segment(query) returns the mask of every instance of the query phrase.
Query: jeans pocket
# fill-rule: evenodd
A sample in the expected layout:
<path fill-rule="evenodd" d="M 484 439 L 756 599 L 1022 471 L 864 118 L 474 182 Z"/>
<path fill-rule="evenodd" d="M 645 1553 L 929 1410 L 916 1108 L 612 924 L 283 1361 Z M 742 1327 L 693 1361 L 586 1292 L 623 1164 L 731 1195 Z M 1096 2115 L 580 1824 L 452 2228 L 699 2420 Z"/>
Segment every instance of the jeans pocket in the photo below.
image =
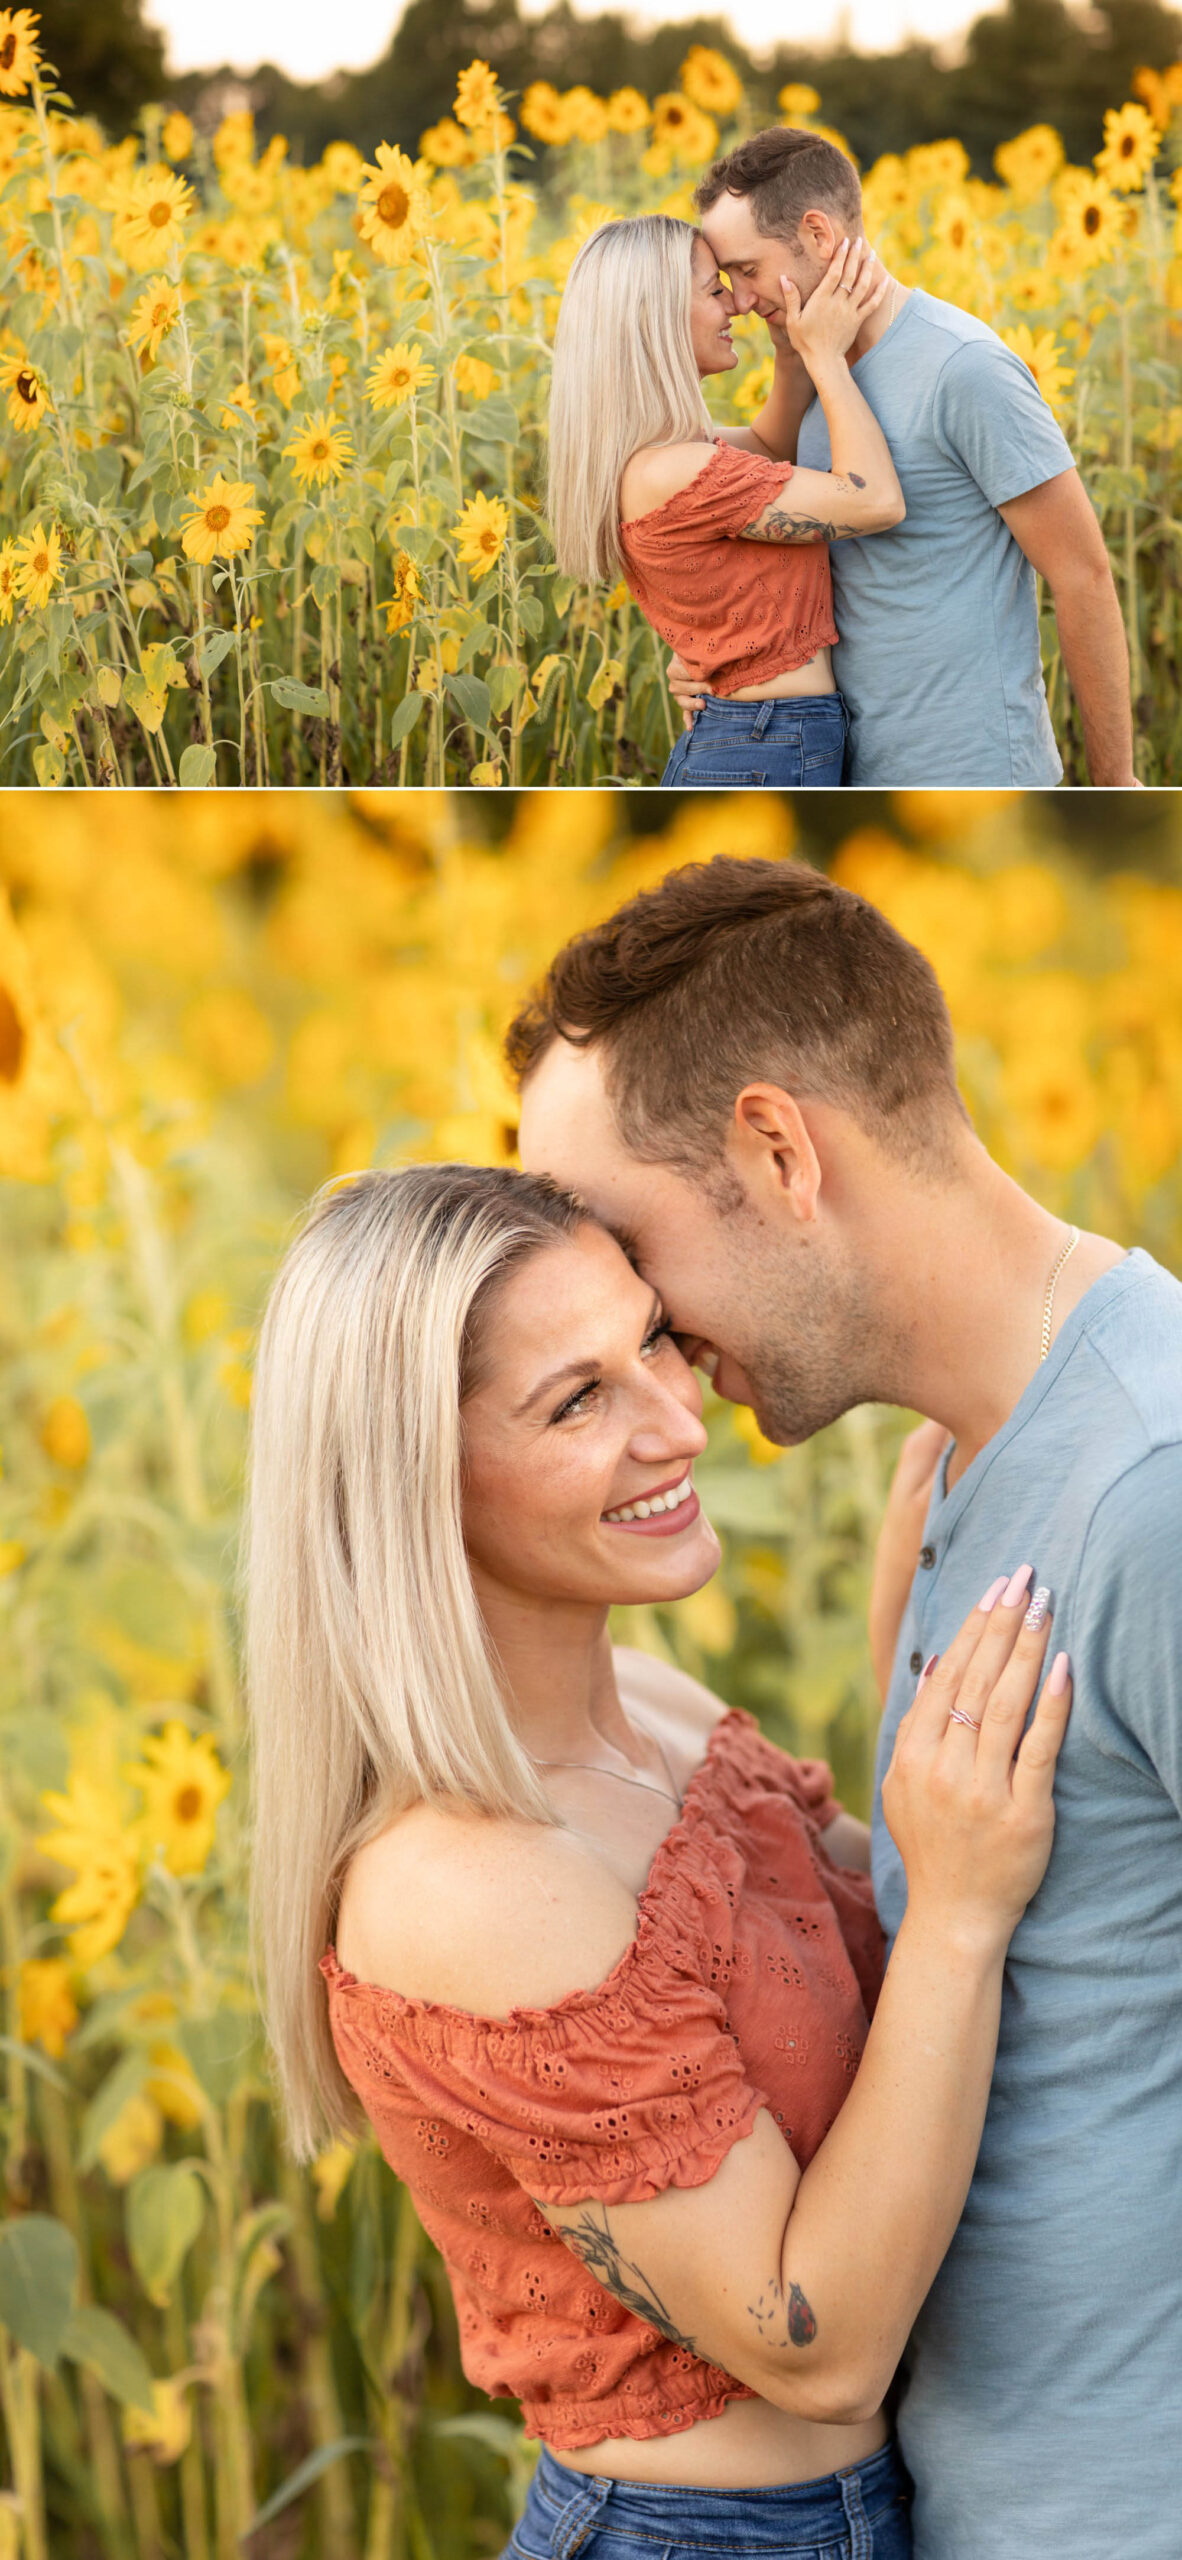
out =
<path fill-rule="evenodd" d="M 763 787 L 766 779 L 764 770 L 724 767 L 712 768 L 692 762 L 688 757 L 681 769 L 672 779 L 672 787 L 685 787 L 720 790 L 732 790 L 738 788 Z"/>

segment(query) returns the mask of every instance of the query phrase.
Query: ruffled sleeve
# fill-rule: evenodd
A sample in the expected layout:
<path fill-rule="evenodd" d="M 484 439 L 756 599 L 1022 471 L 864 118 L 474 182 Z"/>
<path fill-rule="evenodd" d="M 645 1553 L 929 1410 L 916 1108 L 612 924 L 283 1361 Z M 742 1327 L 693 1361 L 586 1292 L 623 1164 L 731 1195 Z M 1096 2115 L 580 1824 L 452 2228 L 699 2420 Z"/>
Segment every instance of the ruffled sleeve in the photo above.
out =
<path fill-rule="evenodd" d="M 794 474 L 793 464 L 757 456 L 724 441 L 715 444 L 711 456 L 688 486 L 658 507 L 623 525 L 621 539 L 626 550 L 640 559 L 650 552 L 658 558 L 686 542 L 697 546 L 705 535 L 738 537 L 760 512 L 782 492 Z"/>
<path fill-rule="evenodd" d="M 766 2098 L 748 2080 L 718 1982 L 720 1938 L 732 1919 L 729 1904 L 684 1854 L 657 1907 L 642 1907 L 637 1937 L 605 1983 L 541 2011 L 517 2010 L 501 2021 L 402 1996 L 355 1980 L 328 1949 L 320 1964 L 330 1985 L 334 2040 L 341 2065 L 380 2132 L 384 2089 L 400 2113 L 411 2100 L 424 2117 L 468 2137 L 500 2160 L 517 2184 L 544 2203 L 569 2204 L 592 2198 L 608 2203 L 645 2201 L 671 2186 L 692 2187 L 709 2181 L 736 2140 L 748 2134 Z"/>

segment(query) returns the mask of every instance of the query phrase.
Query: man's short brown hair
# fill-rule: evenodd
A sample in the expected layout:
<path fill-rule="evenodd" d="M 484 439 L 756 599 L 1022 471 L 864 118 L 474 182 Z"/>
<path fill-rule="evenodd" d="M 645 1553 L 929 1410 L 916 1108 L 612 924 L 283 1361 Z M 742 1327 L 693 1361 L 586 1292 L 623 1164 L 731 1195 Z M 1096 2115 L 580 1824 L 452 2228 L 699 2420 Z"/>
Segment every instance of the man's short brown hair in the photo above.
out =
<path fill-rule="evenodd" d="M 800 128 L 774 127 L 759 132 L 710 166 L 695 190 L 699 211 L 706 214 L 724 193 L 749 199 L 757 230 L 768 239 L 796 241 L 805 214 L 815 208 L 834 215 L 851 237 L 860 233 L 864 220 L 859 175 L 846 154 L 822 137 Z"/>
<path fill-rule="evenodd" d="M 505 1054 L 520 1085 L 558 1037 L 604 1051 L 606 1089 L 622 1139 L 636 1157 L 700 1172 L 722 1163 L 736 1095 L 753 1079 L 765 1078 L 797 1096 L 834 1103 L 913 1169 L 940 1176 L 950 1169 L 953 1125 L 968 1119 L 956 1085 L 953 1030 L 944 997 L 929 962 L 871 904 L 803 863 L 719 857 L 678 869 L 564 947 L 509 1029 Z"/>

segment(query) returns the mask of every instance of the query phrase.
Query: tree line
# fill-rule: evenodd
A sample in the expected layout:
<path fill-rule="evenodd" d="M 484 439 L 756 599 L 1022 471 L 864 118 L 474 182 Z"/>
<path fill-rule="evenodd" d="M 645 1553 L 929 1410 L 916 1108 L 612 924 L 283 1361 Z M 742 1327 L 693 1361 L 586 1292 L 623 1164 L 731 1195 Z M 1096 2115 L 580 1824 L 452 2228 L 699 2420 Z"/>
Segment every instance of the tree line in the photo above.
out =
<path fill-rule="evenodd" d="M 373 67 L 313 84 L 296 83 L 268 64 L 244 82 L 233 71 L 169 76 L 162 38 L 144 22 L 138 0 L 42 0 L 42 43 L 79 108 L 121 134 L 146 104 L 161 100 L 184 107 L 200 128 L 216 122 L 226 100 L 246 89 L 263 143 L 276 130 L 287 135 L 294 157 L 311 162 L 333 138 L 349 139 L 368 156 L 382 139 L 414 152 L 421 131 L 450 112 L 458 71 L 476 55 L 493 64 L 507 93 L 521 93 L 533 79 L 586 84 L 602 94 L 629 83 L 651 97 L 673 86 L 690 43 L 716 46 L 741 70 L 756 118 L 775 120 L 777 91 L 789 81 L 817 87 L 825 119 L 845 133 L 861 163 L 954 133 L 964 142 L 980 175 L 989 175 L 996 143 L 1037 121 L 1056 125 L 1073 160 L 1089 160 L 1101 142 L 1104 110 L 1128 98 L 1137 66 L 1161 68 L 1182 57 L 1182 11 L 1159 0 L 1105 0 L 1085 9 L 1061 0 L 1009 0 L 972 21 L 959 61 L 948 63 L 927 42 L 911 41 L 890 54 L 869 55 L 849 46 L 778 45 L 771 54 L 754 58 L 720 15 L 639 32 L 615 10 L 584 17 L 560 0 L 541 16 L 523 17 L 519 0 L 409 0 L 384 55 Z"/>

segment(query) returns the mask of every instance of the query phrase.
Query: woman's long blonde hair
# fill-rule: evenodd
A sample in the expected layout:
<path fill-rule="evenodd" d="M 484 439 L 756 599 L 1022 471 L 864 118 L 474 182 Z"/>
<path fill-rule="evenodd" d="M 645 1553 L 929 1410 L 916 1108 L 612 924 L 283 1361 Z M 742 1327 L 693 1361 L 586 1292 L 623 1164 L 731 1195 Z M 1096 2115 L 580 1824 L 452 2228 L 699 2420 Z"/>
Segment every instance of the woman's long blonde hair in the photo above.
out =
<path fill-rule="evenodd" d="M 561 570 L 585 582 L 613 580 L 620 574 L 619 493 L 624 466 L 643 445 L 699 438 L 712 430 L 692 349 L 691 318 L 693 226 L 668 216 L 654 215 L 606 223 L 591 234 L 572 263 L 556 330 L 550 412 L 548 517 Z"/>
<path fill-rule="evenodd" d="M 571 1195 L 520 1173 L 447 1165 L 363 1173 L 322 1187 L 279 1268 L 262 1323 L 254 1381 L 246 1512 L 239 1570 L 253 1754 L 251 1919 L 256 1988 L 271 2043 L 294 2157 L 306 2160 L 334 2133 L 359 2131 L 364 2115 L 335 2058 L 318 1960 L 333 1931 L 343 1872 L 352 1853 L 410 1804 L 425 1798 L 462 1802 L 487 1814 L 553 1819 L 527 1754 L 515 1736 L 473 1588 L 461 1526 L 462 1397 L 472 1377 L 481 1321 L 497 1283 L 527 1256 L 573 1232 L 587 1213 Z"/>

